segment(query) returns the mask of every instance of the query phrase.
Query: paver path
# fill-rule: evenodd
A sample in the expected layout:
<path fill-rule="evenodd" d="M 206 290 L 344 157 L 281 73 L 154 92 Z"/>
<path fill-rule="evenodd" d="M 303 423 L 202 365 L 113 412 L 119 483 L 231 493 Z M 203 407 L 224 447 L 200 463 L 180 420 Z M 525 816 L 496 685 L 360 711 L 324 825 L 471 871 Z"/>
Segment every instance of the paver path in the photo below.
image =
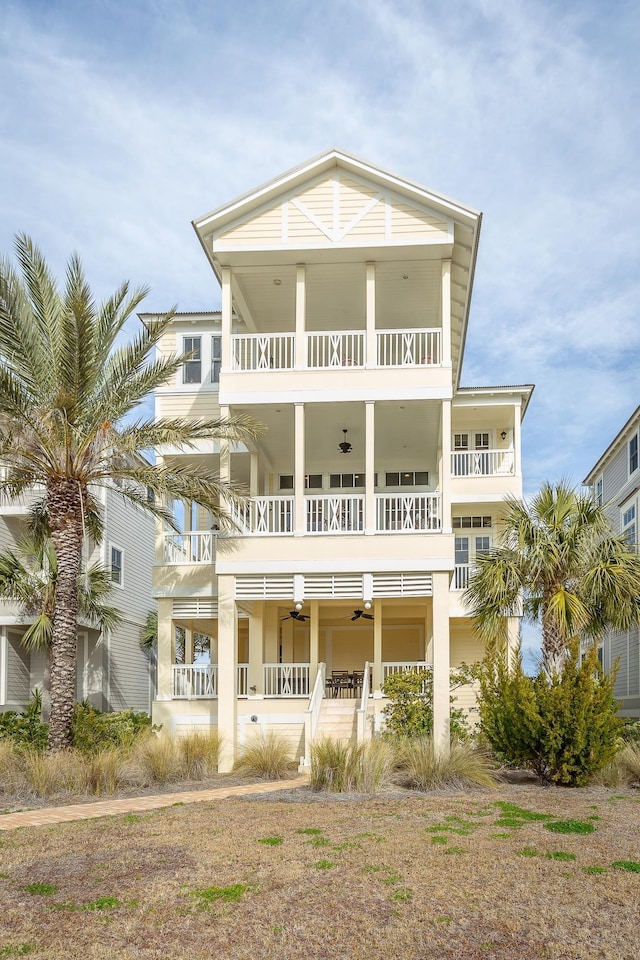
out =
<path fill-rule="evenodd" d="M 195 790 L 148 796 L 133 797 L 45 808 L 0 815 L 0 831 L 14 829 L 27 826 L 39 826 L 71 821 L 97 818 L 127 813 L 142 812 L 182 803 L 193 803 L 224 799 L 231 797 L 268 793 L 300 787 L 308 783 L 308 777 L 297 777 L 293 779 L 247 785 L 223 787 L 204 790 Z"/>

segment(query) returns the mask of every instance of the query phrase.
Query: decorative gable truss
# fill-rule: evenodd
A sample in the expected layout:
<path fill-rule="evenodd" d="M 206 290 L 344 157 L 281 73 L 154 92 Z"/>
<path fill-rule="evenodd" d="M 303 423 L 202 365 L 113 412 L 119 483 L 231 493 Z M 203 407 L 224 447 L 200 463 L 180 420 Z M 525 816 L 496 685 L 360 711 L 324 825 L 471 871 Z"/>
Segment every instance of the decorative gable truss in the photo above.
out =
<path fill-rule="evenodd" d="M 329 176 L 325 174 L 282 196 L 276 203 L 271 202 L 230 224 L 226 224 L 214 235 L 213 244 L 214 252 L 281 247 L 363 246 L 377 244 L 453 244 L 453 221 L 443 218 L 427 208 L 414 203 L 410 204 L 390 190 L 379 189 L 377 185 L 352 175 L 337 171 Z"/>

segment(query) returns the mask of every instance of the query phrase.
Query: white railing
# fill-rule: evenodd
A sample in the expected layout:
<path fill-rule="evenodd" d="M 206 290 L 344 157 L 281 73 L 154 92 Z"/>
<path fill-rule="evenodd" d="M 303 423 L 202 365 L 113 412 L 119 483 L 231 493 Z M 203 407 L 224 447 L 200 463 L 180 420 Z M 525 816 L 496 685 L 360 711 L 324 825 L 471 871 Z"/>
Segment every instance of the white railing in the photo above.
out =
<path fill-rule="evenodd" d="M 399 673 L 405 673 L 418 670 L 424 670 L 431 669 L 432 664 L 425 661 L 412 661 L 408 662 L 382 662 L 382 681 L 383 685 L 389 676 Z"/>
<path fill-rule="evenodd" d="M 457 477 L 468 476 L 514 476 L 514 449 L 497 450 L 453 451 L 451 457 L 452 475 Z"/>
<path fill-rule="evenodd" d="M 452 589 L 460 591 L 467 589 L 471 569 L 471 565 L 467 563 L 468 564 L 457 564 L 455 565 Z"/>
<path fill-rule="evenodd" d="M 309 333 L 306 335 L 307 345 L 307 364 L 309 368 L 320 369 L 347 366 L 363 367 L 365 360 L 365 333 L 361 331 L 338 331 L 334 332 Z"/>
<path fill-rule="evenodd" d="M 364 528 L 364 519 L 365 499 L 363 495 L 328 496 L 313 496 L 305 497 L 306 511 L 306 530 L 310 533 L 325 533 L 332 534 L 362 532 Z"/>
<path fill-rule="evenodd" d="M 294 497 L 274 496 L 268 497 L 251 498 L 241 505 L 230 505 L 229 509 L 230 517 L 239 529 L 241 535 L 245 534 L 260 535 L 281 535 L 291 533 L 293 529 Z"/>
<path fill-rule="evenodd" d="M 367 738 L 367 725 L 368 703 L 370 691 L 370 676 L 371 666 L 370 662 L 365 662 L 362 683 L 362 692 L 360 704 L 356 711 L 357 733 L 357 743 L 363 743 Z"/>
<path fill-rule="evenodd" d="M 441 497 L 439 493 L 415 493 L 411 494 L 376 494 L 376 528 L 378 532 L 418 532 L 439 531 L 441 527 Z"/>
<path fill-rule="evenodd" d="M 309 697 L 310 687 L 310 664 L 306 663 L 263 664 L 264 690 L 264 695 L 268 697 Z"/>
<path fill-rule="evenodd" d="M 276 334 L 245 334 L 232 336 L 232 371 L 256 371 L 294 369 L 295 356 L 295 334 L 274 333 Z"/>
<path fill-rule="evenodd" d="M 249 665 L 246 663 L 239 663 L 237 666 L 237 695 L 240 697 L 245 697 L 249 695 L 248 680 L 248 671 Z"/>
<path fill-rule="evenodd" d="M 176 699 L 216 699 L 218 695 L 218 664 L 179 664 L 172 666 L 172 696 Z M 237 696 L 243 697 L 248 695 L 248 664 L 237 664 Z"/>
<path fill-rule="evenodd" d="M 399 367 L 437 365 L 441 363 L 441 330 L 436 327 L 426 329 L 407 329 L 378 331 L 377 336 L 377 365 L 385 367 Z"/>
<path fill-rule="evenodd" d="M 215 560 L 217 533 L 210 531 L 196 531 L 182 534 L 170 533 L 164 535 L 164 562 L 170 564 L 211 563 Z"/>
<path fill-rule="evenodd" d="M 217 697 L 217 665 L 213 664 L 200 665 L 196 664 L 190 665 L 172 665 L 172 697 L 176 699 L 211 699 Z"/>
<path fill-rule="evenodd" d="M 305 719 L 305 735 L 307 739 L 307 746 L 313 738 L 316 731 L 322 703 L 325 696 L 326 678 L 326 663 L 319 663 L 312 694 L 310 700 Z"/>

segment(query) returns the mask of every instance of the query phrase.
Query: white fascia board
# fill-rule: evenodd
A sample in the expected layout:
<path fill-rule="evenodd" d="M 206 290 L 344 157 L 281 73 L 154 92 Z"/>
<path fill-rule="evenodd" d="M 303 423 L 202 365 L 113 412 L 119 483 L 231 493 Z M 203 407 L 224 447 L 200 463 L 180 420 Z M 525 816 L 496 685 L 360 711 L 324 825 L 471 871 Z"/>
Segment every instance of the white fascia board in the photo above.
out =
<path fill-rule="evenodd" d="M 507 503 L 504 493 L 462 494 L 451 493 L 451 503 L 465 504 L 469 503 L 482 505 L 482 503 Z"/>
<path fill-rule="evenodd" d="M 219 454 L 220 450 L 220 442 L 218 441 L 200 439 L 195 441 L 187 446 L 167 445 L 163 445 L 156 448 L 156 454 L 160 457 Z M 243 443 L 235 441 L 230 441 L 230 447 L 231 453 L 245 453 L 249 452 L 249 448 Z"/>
<path fill-rule="evenodd" d="M 216 560 L 216 573 L 237 575 L 248 574 L 254 575 L 271 574 L 304 574 L 308 575 L 330 573 L 338 574 L 343 573 L 426 573 L 440 571 L 454 571 L 454 559 L 446 557 L 422 561 L 411 560 L 408 568 L 406 559 L 370 558 L 348 561 L 331 560 L 313 561 L 248 561 Z"/>
<path fill-rule="evenodd" d="M 594 481 L 597 474 L 601 473 L 609 460 L 618 453 L 620 447 L 626 443 L 629 435 L 635 432 L 640 421 L 640 405 L 633 413 L 598 460 L 591 469 L 583 481 L 583 485 L 591 485 Z"/>
<path fill-rule="evenodd" d="M 400 386 L 394 389 L 375 390 L 377 389 L 359 390 L 325 391 L 312 390 L 306 391 L 290 391 L 285 396 L 274 391 L 246 392 L 220 391 L 220 405 L 227 406 L 252 404 L 270 404 L 321 403 L 351 401 L 361 402 L 374 401 L 429 400 L 447 400 L 453 397 L 452 387 L 440 388 L 422 388 L 410 389 Z"/>

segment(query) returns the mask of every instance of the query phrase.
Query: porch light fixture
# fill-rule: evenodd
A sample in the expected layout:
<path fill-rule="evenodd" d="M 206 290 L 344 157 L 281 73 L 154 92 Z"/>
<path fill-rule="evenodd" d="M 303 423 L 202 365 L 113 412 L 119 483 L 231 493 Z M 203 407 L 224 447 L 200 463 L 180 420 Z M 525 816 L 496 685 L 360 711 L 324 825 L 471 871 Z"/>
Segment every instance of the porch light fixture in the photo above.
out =
<path fill-rule="evenodd" d="M 301 602 L 297 602 L 295 605 L 295 609 L 299 612 L 302 610 L 303 606 L 303 605 Z"/>
<path fill-rule="evenodd" d="M 366 601 L 364 604 L 364 605 L 365 610 L 370 610 L 372 606 L 372 604 L 370 601 Z"/>
<path fill-rule="evenodd" d="M 343 429 L 344 441 L 339 444 L 338 447 L 343 454 L 348 454 L 352 452 L 352 446 L 347 440 L 347 429 Z"/>
<path fill-rule="evenodd" d="M 502 430 L 501 435 L 500 433 L 501 438 L 503 441 L 506 440 L 507 436 L 507 432 L 506 430 Z"/>

